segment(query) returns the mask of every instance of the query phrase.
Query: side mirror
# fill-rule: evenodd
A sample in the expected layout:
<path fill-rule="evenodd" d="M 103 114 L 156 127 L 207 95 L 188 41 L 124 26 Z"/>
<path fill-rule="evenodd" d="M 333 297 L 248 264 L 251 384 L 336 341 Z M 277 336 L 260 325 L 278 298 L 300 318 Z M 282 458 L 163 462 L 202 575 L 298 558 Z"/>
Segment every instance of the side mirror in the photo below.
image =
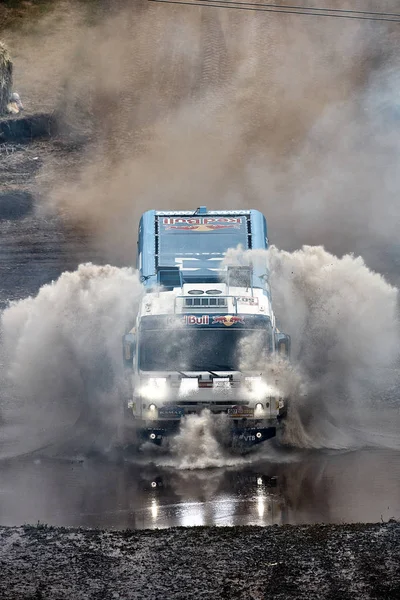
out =
<path fill-rule="evenodd" d="M 289 335 L 282 333 L 275 333 L 275 343 L 276 351 L 282 356 L 289 359 L 290 355 L 291 339 Z"/>
<path fill-rule="evenodd" d="M 123 360 L 125 367 L 133 368 L 133 362 L 136 352 L 136 336 L 132 333 L 128 333 L 123 336 Z"/>

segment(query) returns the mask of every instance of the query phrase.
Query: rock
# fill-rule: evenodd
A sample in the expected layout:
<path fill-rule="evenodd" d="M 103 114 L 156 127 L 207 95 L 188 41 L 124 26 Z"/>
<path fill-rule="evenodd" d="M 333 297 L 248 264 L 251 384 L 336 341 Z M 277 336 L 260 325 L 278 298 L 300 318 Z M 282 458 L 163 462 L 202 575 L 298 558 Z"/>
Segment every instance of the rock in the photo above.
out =
<path fill-rule="evenodd" d="M 11 94 L 9 103 L 7 105 L 7 109 L 6 109 L 9 115 L 10 114 L 15 115 L 20 113 L 23 109 L 23 105 L 20 98 L 19 93 L 15 92 Z"/>
<path fill-rule="evenodd" d="M 20 110 L 18 106 L 15 102 L 9 102 L 7 105 L 6 110 L 8 114 L 10 114 L 15 115 L 20 113 Z"/>

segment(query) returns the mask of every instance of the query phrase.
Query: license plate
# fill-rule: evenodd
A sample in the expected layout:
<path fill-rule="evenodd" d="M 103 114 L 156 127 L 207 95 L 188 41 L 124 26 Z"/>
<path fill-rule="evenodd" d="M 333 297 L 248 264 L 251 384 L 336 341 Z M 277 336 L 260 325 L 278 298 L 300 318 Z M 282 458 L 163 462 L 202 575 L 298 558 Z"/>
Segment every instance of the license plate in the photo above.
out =
<path fill-rule="evenodd" d="M 231 381 L 227 378 L 220 378 L 218 379 L 214 379 L 214 387 L 216 388 L 223 389 L 230 388 L 231 384 Z"/>
<path fill-rule="evenodd" d="M 234 406 L 229 409 L 228 410 L 228 415 L 235 418 L 253 418 L 254 416 L 254 409 L 250 407 L 244 406 L 239 406 Z"/>
<path fill-rule="evenodd" d="M 181 418 L 184 414 L 184 409 L 183 407 L 175 406 L 164 406 L 166 407 L 161 407 L 158 411 L 158 416 L 161 418 Z"/>

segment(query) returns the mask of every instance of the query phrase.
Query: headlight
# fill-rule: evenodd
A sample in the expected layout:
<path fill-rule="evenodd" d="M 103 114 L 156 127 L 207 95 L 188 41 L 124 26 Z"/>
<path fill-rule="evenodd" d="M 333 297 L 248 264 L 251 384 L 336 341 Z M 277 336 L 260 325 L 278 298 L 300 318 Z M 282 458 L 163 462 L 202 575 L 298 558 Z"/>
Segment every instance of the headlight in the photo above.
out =
<path fill-rule="evenodd" d="M 265 395 L 264 391 L 266 387 L 266 383 L 261 379 L 263 378 L 258 376 L 256 377 L 249 377 L 244 377 L 244 391 L 249 395 L 251 399 L 255 401 L 263 399 Z"/>
<path fill-rule="evenodd" d="M 162 400 L 166 398 L 168 391 L 167 378 L 150 378 L 145 380 L 139 390 L 139 393 L 141 397 L 151 401 L 152 400 Z"/>
<path fill-rule="evenodd" d="M 255 406 L 255 412 L 257 413 L 261 413 L 263 411 L 264 407 L 262 403 L 256 403 Z"/>
<path fill-rule="evenodd" d="M 184 397 L 190 394 L 198 391 L 198 382 L 197 378 L 182 378 L 179 389 L 179 395 Z"/>
<path fill-rule="evenodd" d="M 156 411 L 157 408 L 155 404 L 150 404 L 149 406 L 149 410 L 152 412 Z"/>
<path fill-rule="evenodd" d="M 251 388 L 257 384 L 261 382 L 262 378 L 260 377 L 245 377 L 244 380 L 246 387 Z"/>
<path fill-rule="evenodd" d="M 260 410 L 264 410 L 264 406 L 269 407 L 268 401 L 270 396 L 275 397 L 281 394 L 278 389 L 270 384 L 264 379 L 261 377 L 252 377 L 244 377 L 243 388 L 242 388 L 245 395 L 252 401 L 257 403 L 256 408 Z"/>

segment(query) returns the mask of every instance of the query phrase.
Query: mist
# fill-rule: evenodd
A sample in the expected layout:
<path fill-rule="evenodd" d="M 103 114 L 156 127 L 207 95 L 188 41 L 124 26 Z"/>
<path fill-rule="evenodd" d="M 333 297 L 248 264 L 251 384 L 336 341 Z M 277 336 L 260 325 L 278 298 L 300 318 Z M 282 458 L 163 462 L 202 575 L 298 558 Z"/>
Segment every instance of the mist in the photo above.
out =
<path fill-rule="evenodd" d="M 348 252 L 361 253 L 369 265 L 395 277 L 393 243 L 400 221 L 397 207 L 399 140 L 396 129 L 399 121 L 399 29 L 396 24 L 239 11 L 137 2 L 103 14 L 86 27 L 76 14 L 72 39 L 66 39 L 61 27 L 48 35 L 57 61 L 61 63 L 58 94 L 53 94 L 61 124 L 71 137 L 87 135 L 86 151 L 74 164 L 46 166 L 40 189 L 50 207 L 60 211 L 72 226 L 86 227 L 103 249 L 108 261 L 132 265 L 138 217 L 147 208 L 191 209 L 205 203 L 210 208 L 258 208 L 267 215 L 271 242 L 284 249 L 293 250 L 304 245 L 324 245 L 328 251 L 341 255 Z M 348 3 L 334 2 L 335 7 L 348 8 Z M 394 10 L 394 4 L 386 3 L 382 10 Z M 375 7 L 372 2 L 363 4 L 362 10 Z"/>

